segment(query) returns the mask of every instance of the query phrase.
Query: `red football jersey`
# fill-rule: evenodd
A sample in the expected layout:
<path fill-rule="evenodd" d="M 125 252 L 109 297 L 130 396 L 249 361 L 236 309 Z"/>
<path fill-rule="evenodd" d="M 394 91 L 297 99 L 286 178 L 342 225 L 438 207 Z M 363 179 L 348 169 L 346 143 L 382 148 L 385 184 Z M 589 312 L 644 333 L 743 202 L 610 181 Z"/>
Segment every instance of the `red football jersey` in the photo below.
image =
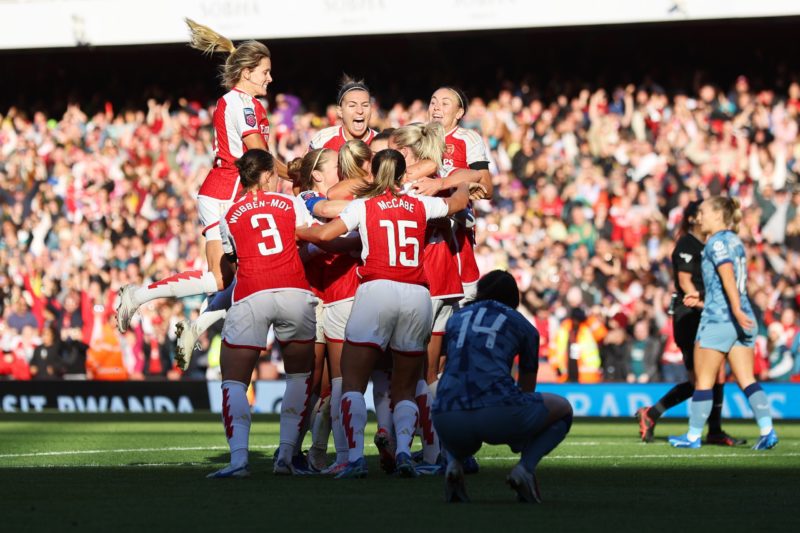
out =
<path fill-rule="evenodd" d="M 354 298 L 359 283 L 355 268 L 360 264 L 359 259 L 349 254 L 338 254 L 326 253 L 310 260 L 305 263 L 306 274 L 317 297 L 321 299 L 325 305 L 329 305 Z M 322 194 L 316 191 L 310 190 L 302 192 L 297 196 L 305 202 L 313 198 L 326 198 Z M 318 223 L 325 223 L 327 220 L 310 213 Z"/>
<path fill-rule="evenodd" d="M 485 145 L 481 137 L 476 132 L 457 126 L 446 135 L 446 150 L 443 160 L 444 176 L 456 169 L 488 169 L 489 162 Z M 451 250 L 456 261 L 461 279 L 463 283 L 473 283 L 479 279 L 480 273 L 474 257 L 473 245 L 474 235 L 474 230 L 459 226 L 455 229 L 451 245 Z"/>
<path fill-rule="evenodd" d="M 455 169 L 481 169 L 488 168 L 489 160 L 486 150 L 486 147 L 480 135 L 474 131 L 458 126 L 447 133 L 445 138 L 446 144 L 446 149 L 443 158 L 443 175 L 447 175 Z"/>
<path fill-rule="evenodd" d="M 350 254 L 328 254 L 326 257 L 326 264 L 322 275 L 324 288 L 322 299 L 325 305 L 328 305 L 349 300 L 354 298 L 359 283 L 359 279 L 357 273 L 357 269 L 360 264 L 360 260 Z"/>
<path fill-rule="evenodd" d="M 260 191 L 254 195 L 249 193 L 233 204 L 220 223 L 224 253 L 237 253 L 238 263 L 233 299 L 234 303 L 259 292 L 291 289 L 311 291 L 295 242 L 295 229 L 299 226 L 307 226 L 312 220 L 304 204 L 299 198 L 283 194 Z"/>
<path fill-rule="evenodd" d="M 405 195 L 398 197 L 388 191 L 374 198 L 353 200 L 339 216 L 350 231 L 358 229 L 362 242 L 362 257 L 363 265 L 357 269 L 361 282 L 383 279 L 427 286 L 428 282 L 424 272 L 423 260 L 426 244 L 427 220 L 444 217 L 449 213 L 446 202 L 439 198 Z"/>
<path fill-rule="evenodd" d="M 305 275 L 314 294 L 318 299 L 323 299 L 324 295 L 324 271 L 326 266 L 327 254 L 316 256 L 308 260 L 303 264 Z"/>
<path fill-rule="evenodd" d="M 253 134 L 261 135 L 266 146 L 269 139 L 269 123 L 266 111 L 259 100 L 237 89 L 233 89 L 218 100 L 213 117 L 216 153 L 213 168 L 200 187 L 199 195 L 230 201 L 237 196 L 239 185 L 238 171 L 233 163 L 248 150 L 243 140 L 247 136 Z"/>
<path fill-rule="evenodd" d="M 343 126 L 332 126 L 319 131 L 312 139 L 310 143 L 309 150 L 322 148 L 326 148 L 338 151 L 348 140 L 345 136 Z M 362 140 L 369 145 L 378 132 L 369 128 L 366 137 Z"/>
<path fill-rule="evenodd" d="M 441 228 L 436 228 L 429 226 L 427 234 L 427 244 L 424 254 L 424 267 L 426 276 L 428 280 L 431 297 L 435 299 L 458 298 L 463 297 L 463 288 L 456 260 L 449 246 L 451 228 L 449 226 Z"/>

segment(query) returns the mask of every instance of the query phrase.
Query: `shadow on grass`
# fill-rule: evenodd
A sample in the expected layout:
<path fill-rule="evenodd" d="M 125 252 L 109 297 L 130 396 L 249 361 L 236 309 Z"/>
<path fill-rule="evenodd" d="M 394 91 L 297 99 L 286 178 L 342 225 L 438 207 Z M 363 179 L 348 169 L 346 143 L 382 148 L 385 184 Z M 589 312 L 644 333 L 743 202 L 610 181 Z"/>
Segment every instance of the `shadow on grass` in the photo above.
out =
<path fill-rule="evenodd" d="M 519 504 L 505 482 L 509 468 L 483 463 L 479 474 L 466 477 L 472 504 L 446 505 L 443 501 L 443 478 L 439 476 L 410 479 L 391 478 L 380 471 L 375 457 L 369 457 L 370 475 L 364 480 L 336 480 L 320 477 L 279 477 L 271 474 L 271 452 L 253 452 L 253 476 L 245 480 L 209 480 L 204 477 L 217 464 L 227 462 L 227 454 L 209 455 L 203 465 L 102 467 L 0 468 L 0 485 L 3 489 L 4 531 L 78 529 L 82 531 L 159 531 L 261 529 L 356 531 L 376 526 L 391 531 L 457 530 L 461 531 L 580 530 L 644 531 L 673 530 L 683 524 L 733 529 L 791 530 L 796 523 L 797 462 L 782 470 L 739 469 L 734 466 L 710 469 L 659 465 L 581 468 L 571 465 L 543 464 L 538 475 L 545 503 L 539 506 Z"/>

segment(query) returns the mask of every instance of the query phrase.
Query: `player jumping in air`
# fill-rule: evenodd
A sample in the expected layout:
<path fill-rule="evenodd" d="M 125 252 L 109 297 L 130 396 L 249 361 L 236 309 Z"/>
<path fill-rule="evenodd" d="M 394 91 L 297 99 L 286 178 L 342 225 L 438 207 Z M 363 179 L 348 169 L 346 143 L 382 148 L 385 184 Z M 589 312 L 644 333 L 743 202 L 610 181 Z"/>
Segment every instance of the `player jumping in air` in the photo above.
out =
<path fill-rule="evenodd" d="M 179 273 L 146 286 L 126 285 L 120 291 L 116 312 L 118 329 L 123 332 L 128 329 L 131 319 L 140 306 L 155 299 L 171 297 L 177 298 L 200 294 L 212 294 L 220 290 L 207 309 L 195 323 L 190 325 L 186 322 L 179 324 L 178 365 L 185 370 L 198 335 L 223 317 L 230 304 L 230 287 L 225 291 L 219 262 L 223 255 L 219 227 L 220 219 L 242 192 L 235 161 L 250 149 L 268 150 L 269 126 L 266 111 L 258 99 L 266 95 L 267 87 L 271 81 L 271 53 L 265 45 L 256 41 L 246 41 L 238 46 L 209 28 L 186 19 L 190 30 L 192 47 L 209 53 L 222 52 L 228 54 L 220 74 L 223 86 L 229 91 L 217 101 L 213 118 L 216 151 L 214 166 L 201 186 L 198 195 L 199 215 L 206 241 L 206 255 L 209 271 L 191 271 Z M 287 177 L 285 165 L 276 161 L 279 176 Z"/>

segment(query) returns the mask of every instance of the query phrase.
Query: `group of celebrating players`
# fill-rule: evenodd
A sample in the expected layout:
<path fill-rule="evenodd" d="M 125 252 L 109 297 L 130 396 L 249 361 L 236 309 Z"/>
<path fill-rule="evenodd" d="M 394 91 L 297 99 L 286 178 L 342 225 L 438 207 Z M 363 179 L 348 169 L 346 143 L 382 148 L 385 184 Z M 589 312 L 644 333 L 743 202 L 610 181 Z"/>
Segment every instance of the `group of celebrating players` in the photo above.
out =
<path fill-rule="evenodd" d="M 336 98 L 341 125 L 319 131 L 305 156 L 285 164 L 268 153 L 269 122 L 261 101 L 271 80 L 271 54 L 264 44 L 251 40 L 237 46 L 207 27 L 187 20 L 194 49 L 228 53 L 220 74 L 227 93 L 218 100 L 213 120 L 216 137 L 215 165 L 200 188 L 198 201 L 209 271 L 187 271 L 145 286 L 126 285 L 120 292 L 117 313 L 118 327 L 125 332 L 138 307 L 156 298 L 214 294 L 198 320 L 178 324 L 178 365 L 186 368 L 199 334 L 223 317 L 222 382 L 223 422 L 231 453 L 231 463 L 208 477 L 243 477 L 249 475 L 248 443 L 251 420 L 246 391 L 271 326 L 282 350 L 287 379 L 280 414 L 280 444 L 273 464 L 275 474 L 299 475 L 314 472 L 344 478 L 365 477 L 364 438 L 367 419 L 365 391 L 371 379 L 379 428 L 375 437 L 383 470 L 407 477 L 440 472 L 445 467 L 447 501 L 467 501 L 463 474 L 478 467 L 472 458 L 483 442 L 508 444 L 522 456 L 507 479 L 521 501 L 541 501 L 534 471 L 539 461 L 565 438 L 573 420 L 570 404 L 556 395 L 534 393 L 538 364 L 539 332 L 516 311 L 520 294 L 511 275 L 496 270 L 480 280 L 474 256 L 470 200 L 493 195 L 487 152 L 479 135 L 458 125 L 467 108 L 466 96 L 454 87 L 439 87 L 430 99 L 428 124 L 413 124 L 378 133 L 369 128 L 372 105 L 369 90 L 363 82 L 346 79 Z M 313 444 L 306 458 L 299 446 L 311 426 Z M 412 458 L 411 443 L 418 433 L 423 445 L 421 457 Z M 291 181 L 294 195 L 276 193 L 280 179 Z M 327 465 L 327 441 L 331 431 L 337 456 Z M 519 379 L 516 383 L 509 372 L 518 357 Z"/>

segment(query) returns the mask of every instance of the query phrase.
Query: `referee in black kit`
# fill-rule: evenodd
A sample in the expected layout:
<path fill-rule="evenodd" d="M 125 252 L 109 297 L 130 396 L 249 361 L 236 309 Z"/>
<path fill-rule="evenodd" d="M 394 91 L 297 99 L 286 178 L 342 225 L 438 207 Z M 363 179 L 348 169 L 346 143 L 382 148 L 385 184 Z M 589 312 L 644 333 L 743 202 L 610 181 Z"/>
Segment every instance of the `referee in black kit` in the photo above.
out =
<path fill-rule="evenodd" d="M 699 293 L 702 302 L 704 291 L 701 264 L 702 253 L 704 246 L 705 236 L 699 233 L 699 229 L 696 224 L 696 218 L 701 201 L 693 201 L 685 208 L 679 231 L 679 238 L 671 257 L 676 288 L 672 301 L 673 327 L 675 341 L 682 353 L 685 366 L 688 372 L 688 381 L 677 384 L 671 389 L 653 406 L 640 408 L 636 413 L 642 442 L 653 442 L 655 425 L 664 412 L 692 397 L 694 390 L 694 345 L 703 306 L 688 307 L 682 302 L 686 294 Z M 709 430 L 705 443 L 727 446 L 747 444 L 745 440 L 737 439 L 724 432 L 721 427 L 721 413 L 723 402 L 724 376 L 722 372 L 713 389 L 713 407 L 708 420 Z"/>

